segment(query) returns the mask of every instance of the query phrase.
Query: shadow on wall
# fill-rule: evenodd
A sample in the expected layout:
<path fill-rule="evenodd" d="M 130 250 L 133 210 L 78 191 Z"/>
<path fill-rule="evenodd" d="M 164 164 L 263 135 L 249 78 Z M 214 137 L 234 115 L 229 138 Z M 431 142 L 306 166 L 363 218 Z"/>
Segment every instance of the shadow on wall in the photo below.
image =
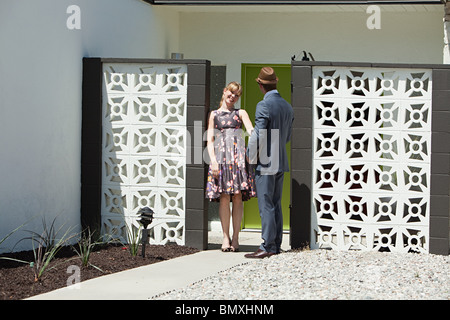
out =
<path fill-rule="evenodd" d="M 310 245 L 311 221 L 311 190 L 304 184 L 300 184 L 296 179 L 292 179 L 292 184 L 291 188 L 292 196 L 291 195 L 292 202 L 290 210 L 290 244 L 292 249 L 303 248 Z"/>

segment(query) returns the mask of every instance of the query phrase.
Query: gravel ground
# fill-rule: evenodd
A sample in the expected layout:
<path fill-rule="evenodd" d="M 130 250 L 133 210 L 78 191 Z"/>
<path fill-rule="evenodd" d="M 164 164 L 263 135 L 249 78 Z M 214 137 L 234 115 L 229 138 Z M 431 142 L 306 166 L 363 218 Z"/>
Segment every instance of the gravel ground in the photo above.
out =
<path fill-rule="evenodd" d="M 337 299 L 370 300 L 374 299 L 389 300 L 401 299 L 405 300 L 450 299 L 450 257 L 428 254 L 406 254 L 352 251 L 348 252 L 325 250 L 308 250 L 299 252 L 287 252 L 261 260 L 250 260 L 246 263 L 239 265 L 181 289 L 169 292 L 152 298 L 153 299 L 175 300 L 182 299 L 196 300 L 200 299 L 217 300 L 252 300 L 319 299 L 332 300 Z"/>

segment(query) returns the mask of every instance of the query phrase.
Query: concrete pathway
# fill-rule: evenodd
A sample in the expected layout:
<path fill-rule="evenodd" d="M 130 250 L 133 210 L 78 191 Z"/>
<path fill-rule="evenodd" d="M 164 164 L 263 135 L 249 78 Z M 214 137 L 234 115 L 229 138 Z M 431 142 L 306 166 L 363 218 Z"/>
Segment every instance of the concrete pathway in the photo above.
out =
<path fill-rule="evenodd" d="M 219 272 L 249 261 L 244 255 L 257 250 L 261 241 L 260 232 L 240 232 L 240 251 L 235 253 L 224 253 L 220 251 L 221 241 L 221 232 L 211 231 L 209 235 L 209 250 L 169 260 L 92 279 L 80 283 L 77 288 L 67 287 L 29 298 L 31 300 L 125 300 L 129 299 L 134 300 L 150 299 L 155 296 L 172 290 L 180 288 L 214 275 Z M 289 250 L 289 234 L 284 234 L 282 249 Z"/>

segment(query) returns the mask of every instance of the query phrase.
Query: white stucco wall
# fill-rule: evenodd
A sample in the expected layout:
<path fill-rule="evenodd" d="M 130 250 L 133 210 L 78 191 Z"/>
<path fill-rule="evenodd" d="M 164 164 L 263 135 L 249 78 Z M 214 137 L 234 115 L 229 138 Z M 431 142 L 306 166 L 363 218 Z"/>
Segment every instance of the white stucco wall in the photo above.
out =
<path fill-rule="evenodd" d="M 381 7 L 380 16 L 380 29 L 367 29 L 367 21 L 371 14 L 366 13 L 365 7 L 340 6 L 333 12 L 324 12 L 328 7 L 320 7 L 314 12 L 312 7 L 304 6 L 309 12 L 303 12 L 293 7 L 289 10 L 280 8 L 283 12 L 272 13 L 247 11 L 243 12 L 204 12 L 185 11 L 180 13 L 180 50 L 185 54 L 185 58 L 206 58 L 211 60 L 213 65 L 227 65 L 227 81 L 241 80 L 241 63 L 290 63 L 291 55 L 297 55 L 303 50 L 310 51 L 317 61 L 397 62 L 408 63 L 442 63 L 443 33 L 443 6 L 423 7 L 407 7 L 391 6 Z"/>
<path fill-rule="evenodd" d="M 445 8 L 444 9 L 445 13 L 444 18 L 444 37 L 443 62 L 445 64 L 450 64 L 450 43 L 449 45 L 450 39 L 450 1 L 447 0 L 445 4 Z"/>
<path fill-rule="evenodd" d="M 58 224 L 80 231 L 80 190 L 82 57 L 160 58 L 168 58 L 171 52 L 178 51 L 178 14 L 153 7 L 139 0 L 0 0 L 0 239 L 19 225 L 32 219 L 23 229 L 39 232 L 42 226 L 41 220 L 44 215 L 49 225 L 56 215 Z M 78 5 L 81 11 L 81 30 L 68 30 L 66 22 L 71 15 L 66 12 L 69 5 Z M 8 250 L 21 238 L 29 235 L 24 232 L 18 232 L 0 247 L 0 252 Z M 30 242 L 22 242 L 15 250 L 30 249 Z"/>
<path fill-rule="evenodd" d="M 444 26 L 444 40 L 443 59 L 443 63 L 446 64 L 450 64 L 450 21 L 445 21 Z"/>

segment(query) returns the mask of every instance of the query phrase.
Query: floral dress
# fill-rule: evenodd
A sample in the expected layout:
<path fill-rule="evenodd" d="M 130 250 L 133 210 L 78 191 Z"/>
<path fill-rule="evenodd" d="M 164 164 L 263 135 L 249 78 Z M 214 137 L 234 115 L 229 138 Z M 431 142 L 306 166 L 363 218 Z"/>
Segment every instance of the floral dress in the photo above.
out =
<path fill-rule="evenodd" d="M 242 128 L 242 122 L 239 116 L 239 109 L 234 109 L 231 111 L 213 110 L 214 115 L 214 148 L 216 159 L 219 165 L 219 175 L 216 179 L 212 174 L 211 165 L 209 166 L 206 189 L 206 197 L 213 201 L 220 201 L 220 193 L 232 194 L 242 193 L 242 200 L 246 201 L 253 197 L 256 197 L 256 190 L 254 182 L 254 171 L 247 162 L 245 155 L 246 148 Z"/>

